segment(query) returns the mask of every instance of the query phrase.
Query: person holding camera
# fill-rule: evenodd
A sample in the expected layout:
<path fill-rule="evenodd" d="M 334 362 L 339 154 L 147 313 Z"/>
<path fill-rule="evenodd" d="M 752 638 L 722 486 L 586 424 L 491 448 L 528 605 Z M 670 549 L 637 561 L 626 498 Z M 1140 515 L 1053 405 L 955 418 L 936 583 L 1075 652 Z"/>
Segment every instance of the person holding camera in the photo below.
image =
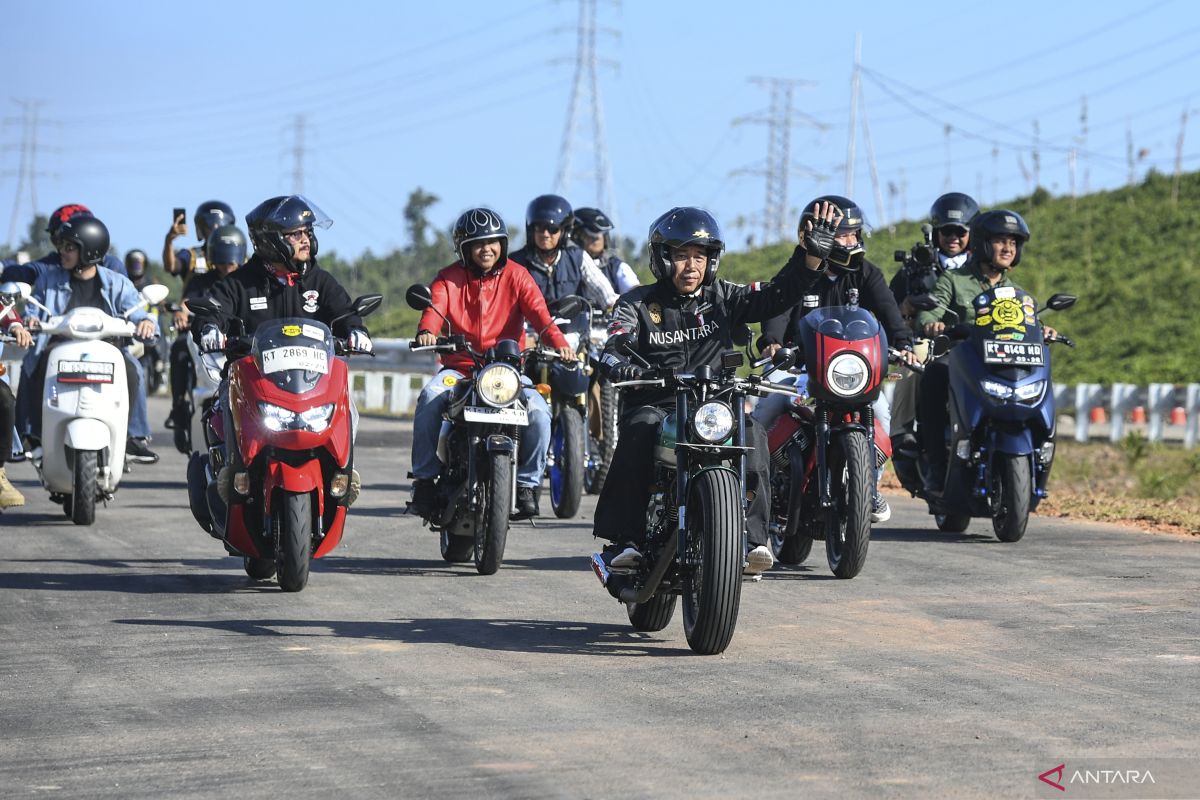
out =
<path fill-rule="evenodd" d="M 942 273 L 963 267 L 970 256 L 970 225 L 980 211 L 978 203 L 966 193 L 952 192 L 937 197 L 930 210 L 930 222 L 922 226 L 925 242 L 914 245 L 908 253 L 896 251 L 895 260 L 903 264 L 889 285 L 904 317 L 918 335 L 922 334 L 916 323 L 916 311 L 908 298 L 931 293 Z M 891 435 L 893 439 L 894 460 L 898 470 L 905 468 L 904 462 L 912 463 L 919 455 L 919 444 L 916 433 L 917 401 L 920 391 L 921 375 L 909 371 L 895 386 L 892 399 Z M 913 348 L 919 361 L 924 362 L 928 355 L 928 344 L 921 340 Z"/>

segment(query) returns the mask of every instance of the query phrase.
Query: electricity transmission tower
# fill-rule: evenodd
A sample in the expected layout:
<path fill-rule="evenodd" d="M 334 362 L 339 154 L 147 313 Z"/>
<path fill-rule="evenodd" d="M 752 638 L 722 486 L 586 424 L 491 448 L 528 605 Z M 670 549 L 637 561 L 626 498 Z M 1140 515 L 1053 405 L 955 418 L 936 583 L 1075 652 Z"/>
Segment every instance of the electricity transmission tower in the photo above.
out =
<path fill-rule="evenodd" d="M 37 169 L 36 161 L 38 152 L 58 149 L 40 146 L 38 142 L 39 126 L 48 122 L 39 118 L 40 108 L 46 101 L 30 99 L 14 99 L 13 102 L 20 106 L 23 112 L 20 118 L 11 117 L 4 120 L 8 124 L 20 123 L 22 127 L 21 141 L 19 145 L 7 145 L 4 149 L 19 149 L 19 167 L 16 172 L 4 171 L 4 176 L 17 175 L 17 181 L 8 236 L 9 246 L 15 246 L 17 228 L 21 207 L 21 199 L 26 178 L 29 182 L 30 211 L 35 217 L 38 211 L 37 178 L 52 175 Z"/>
<path fill-rule="evenodd" d="M 587 179 L 593 183 L 595 199 L 616 225 L 617 219 L 612 174 L 608 158 L 604 122 L 596 67 L 602 62 L 607 66 L 616 67 L 616 61 L 597 57 L 596 42 L 598 30 L 618 37 L 618 32 L 609 28 L 598 29 L 596 25 L 597 0 L 579 0 L 579 11 L 574 79 L 555 181 L 556 191 L 567 196 L 575 179 Z M 573 162 L 576 151 L 584 158 L 589 151 L 593 157 L 591 169 L 573 172 Z M 590 116 L 590 138 L 581 132 Z M 586 205 L 585 201 L 571 201 L 577 205 Z"/>
<path fill-rule="evenodd" d="M 795 221 L 790 219 L 788 203 L 788 179 L 793 170 L 821 181 L 824 177 L 805 167 L 793 168 L 790 151 L 791 128 L 799 122 L 823 131 L 827 127 L 808 115 L 793 111 L 793 95 L 795 87 L 813 85 L 811 81 L 783 78 L 751 77 L 750 82 L 769 91 L 770 99 L 767 111 L 734 119 L 734 124 L 755 123 L 768 125 L 768 145 L 765 166 L 744 168 L 734 171 L 734 175 L 748 174 L 763 175 L 766 179 L 766 193 L 764 207 L 760 221 L 764 245 L 787 237 Z"/>
<path fill-rule="evenodd" d="M 293 143 L 292 152 L 293 160 L 292 181 L 294 193 L 303 194 L 304 190 L 304 159 L 306 154 L 305 135 L 307 120 L 305 114 L 299 114 L 295 116 L 293 128 Z"/>

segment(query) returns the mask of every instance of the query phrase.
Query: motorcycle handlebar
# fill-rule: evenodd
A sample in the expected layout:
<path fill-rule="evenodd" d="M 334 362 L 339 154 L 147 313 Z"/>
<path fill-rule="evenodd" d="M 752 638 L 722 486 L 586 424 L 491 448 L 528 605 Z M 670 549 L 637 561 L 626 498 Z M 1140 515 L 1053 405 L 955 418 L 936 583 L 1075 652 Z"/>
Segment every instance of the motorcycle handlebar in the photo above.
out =
<path fill-rule="evenodd" d="M 894 348 L 889 348 L 889 362 L 902 364 L 911 371 L 920 374 L 925 373 L 925 366 L 918 364 L 911 364 L 905 361 L 902 352 Z"/>

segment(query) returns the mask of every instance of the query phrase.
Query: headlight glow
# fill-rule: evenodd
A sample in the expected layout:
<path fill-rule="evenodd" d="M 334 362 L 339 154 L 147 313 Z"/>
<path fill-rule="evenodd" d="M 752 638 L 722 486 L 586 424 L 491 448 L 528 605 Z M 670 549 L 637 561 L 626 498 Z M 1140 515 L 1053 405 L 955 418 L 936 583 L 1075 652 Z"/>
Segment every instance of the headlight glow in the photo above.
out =
<path fill-rule="evenodd" d="M 732 409 L 724 403 L 715 401 L 703 404 L 693 415 L 693 428 L 699 437 L 709 443 L 719 443 L 725 441 L 729 436 L 733 428 L 734 420 Z"/>
<path fill-rule="evenodd" d="M 475 382 L 481 398 L 488 404 L 498 408 L 507 406 L 513 402 L 521 388 L 520 376 L 516 369 L 509 365 L 500 363 L 492 363 L 479 372 Z"/>
<path fill-rule="evenodd" d="M 328 428 L 334 408 L 334 403 L 314 407 L 298 414 L 290 410 L 265 402 L 259 402 L 259 409 L 264 426 L 269 430 L 276 432 L 288 430 L 301 430 L 316 433 L 322 432 Z"/>
<path fill-rule="evenodd" d="M 1045 380 L 1040 380 L 1018 387 L 1014 393 L 1018 400 L 1027 403 L 1031 403 L 1040 398 L 1043 393 L 1045 386 Z"/>
<path fill-rule="evenodd" d="M 859 355 L 852 353 L 843 353 L 834 357 L 830 362 L 826 372 L 826 382 L 831 391 L 844 397 L 849 397 L 860 393 L 867 385 L 869 378 L 869 369 L 864 359 Z"/>
<path fill-rule="evenodd" d="M 983 379 L 980 384 L 983 391 L 990 396 L 999 399 L 1007 399 L 1011 397 L 1013 393 L 1012 388 L 1002 383 L 986 379 Z"/>

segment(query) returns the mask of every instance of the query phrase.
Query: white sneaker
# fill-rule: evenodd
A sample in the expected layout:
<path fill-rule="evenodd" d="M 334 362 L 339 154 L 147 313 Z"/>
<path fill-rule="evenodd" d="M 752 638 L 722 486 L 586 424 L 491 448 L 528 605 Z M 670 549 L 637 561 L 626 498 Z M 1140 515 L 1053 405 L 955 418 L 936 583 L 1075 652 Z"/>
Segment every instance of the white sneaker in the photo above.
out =
<path fill-rule="evenodd" d="M 610 560 L 608 566 L 617 569 L 627 569 L 636 567 L 641 561 L 644 556 L 636 549 L 632 545 L 624 547 L 626 548 Z"/>
<path fill-rule="evenodd" d="M 882 495 L 877 492 L 873 495 L 870 517 L 872 523 L 881 523 L 890 520 L 892 514 L 890 506 Z"/>
<path fill-rule="evenodd" d="M 760 575 L 764 572 L 772 568 L 774 564 L 774 558 L 770 549 L 764 545 L 758 545 L 749 550 L 746 556 L 746 565 L 743 571 L 743 575 L 753 576 Z"/>

